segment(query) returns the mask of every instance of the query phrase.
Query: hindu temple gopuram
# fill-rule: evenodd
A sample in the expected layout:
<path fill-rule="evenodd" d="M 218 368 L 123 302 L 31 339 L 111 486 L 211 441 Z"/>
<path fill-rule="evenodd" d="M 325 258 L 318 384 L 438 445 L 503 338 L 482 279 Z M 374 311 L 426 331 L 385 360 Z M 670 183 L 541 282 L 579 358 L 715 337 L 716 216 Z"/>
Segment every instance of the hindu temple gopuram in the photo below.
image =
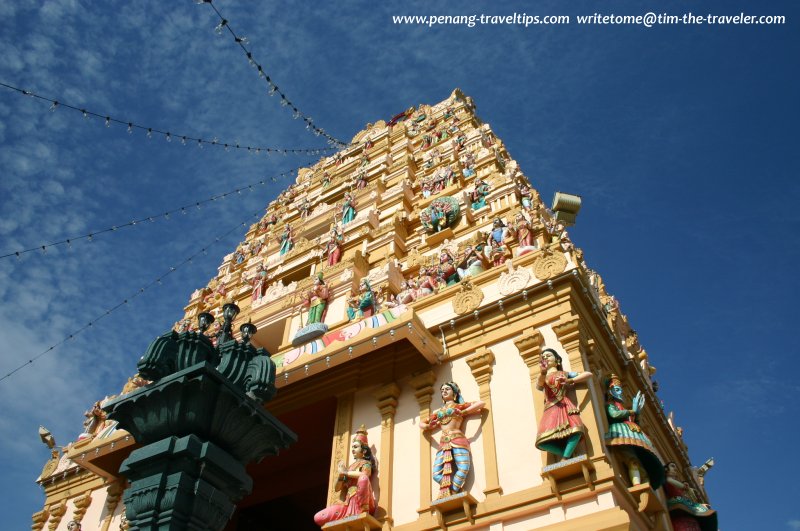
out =
<path fill-rule="evenodd" d="M 173 328 L 155 340 L 118 394 L 89 406 L 81 436 L 60 450 L 46 430 L 40 435 L 53 453 L 37 481 L 47 495 L 41 511 L 33 515 L 33 530 L 215 529 L 220 530 L 506 530 L 717 529 L 717 518 L 703 485 L 709 463 L 693 467 L 680 431 L 661 406 L 652 377 L 655 369 L 621 306 L 566 232 L 580 205 L 579 197 L 560 194 L 547 206 L 490 126 L 477 117 L 473 100 L 457 90 L 441 104 L 419 106 L 365 127 L 347 148 L 298 173 L 296 180 L 266 207 L 265 215 L 221 262 L 216 275 L 193 292 Z"/>

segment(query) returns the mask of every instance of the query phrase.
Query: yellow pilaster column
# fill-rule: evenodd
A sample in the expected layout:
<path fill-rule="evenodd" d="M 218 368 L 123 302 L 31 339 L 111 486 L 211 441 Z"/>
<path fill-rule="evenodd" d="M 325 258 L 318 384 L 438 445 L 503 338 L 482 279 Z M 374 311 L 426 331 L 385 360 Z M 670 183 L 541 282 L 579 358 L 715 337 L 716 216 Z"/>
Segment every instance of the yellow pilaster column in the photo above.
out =
<path fill-rule="evenodd" d="M 540 331 L 536 329 L 525 329 L 523 333 L 514 343 L 518 350 L 521 357 L 528 368 L 534 404 L 534 409 L 537 413 L 537 426 L 541 419 L 541 415 L 545 399 L 543 391 L 537 388 L 537 384 L 538 378 L 541 372 L 540 363 L 541 355 L 544 339 Z M 544 451 L 540 451 L 541 464 L 546 465 L 548 462 L 548 453 Z"/>
<path fill-rule="evenodd" d="M 394 451 L 393 447 L 394 439 L 394 421 L 400 389 L 396 384 L 390 383 L 378 389 L 374 394 L 381 417 L 381 440 L 379 474 L 380 498 L 375 516 L 383 521 L 383 529 L 389 531 L 392 527 L 393 521 L 391 516 L 392 496 L 392 475 Z"/>
<path fill-rule="evenodd" d="M 431 469 L 432 467 L 430 450 L 431 444 L 424 431 L 420 430 L 420 508 L 427 508 L 432 500 L 431 485 Z M 425 421 L 431 415 L 431 405 L 433 390 L 433 385 L 436 380 L 435 374 L 431 371 L 427 371 L 416 375 L 411 379 L 410 384 L 414 389 L 414 393 L 418 403 L 420 412 L 420 421 Z"/>
<path fill-rule="evenodd" d="M 354 396 L 352 392 L 348 392 L 337 396 L 337 408 L 332 445 L 332 452 L 329 476 L 328 501 L 328 506 L 340 500 L 339 493 L 333 489 L 338 479 L 338 467 L 339 463 L 347 464 L 348 460 L 348 452 L 350 444 L 350 432 L 352 424 L 352 419 Z"/>
<path fill-rule="evenodd" d="M 103 520 L 101 526 L 101 531 L 108 531 L 115 512 L 119 504 L 124 489 L 122 484 L 120 481 L 116 481 L 107 488 L 107 495 L 105 503 L 105 510 L 107 515 Z"/>
<path fill-rule="evenodd" d="M 484 461 L 486 486 L 484 490 L 487 499 L 499 497 L 502 493 L 502 489 L 499 483 L 499 474 L 497 464 L 497 456 L 491 397 L 490 383 L 493 371 L 492 364 L 495 358 L 491 350 L 484 347 L 479 347 L 475 354 L 466 360 L 475 379 L 479 386 L 480 399 L 486 404 L 485 409 L 482 414 L 483 422 L 483 431 Z"/>

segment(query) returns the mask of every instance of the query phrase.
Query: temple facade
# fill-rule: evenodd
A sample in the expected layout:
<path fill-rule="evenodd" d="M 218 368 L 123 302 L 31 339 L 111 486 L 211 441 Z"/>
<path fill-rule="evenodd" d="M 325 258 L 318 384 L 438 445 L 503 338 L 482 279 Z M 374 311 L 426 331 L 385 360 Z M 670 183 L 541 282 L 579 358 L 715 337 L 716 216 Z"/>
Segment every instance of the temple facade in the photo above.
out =
<path fill-rule="evenodd" d="M 434 106 L 423 105 L 366 127 L 346 149 L 299 172 L 295 182 L 269 204 L 261 221 L 251 227 L 242 243 L 225 257 L 208 285 L 193 292 L 174 331 L 196 331 L 198 316 L 211 313 L 217 320 L 202 333 L 215 338 L 226 302 L 241 308 L 234 324 L 252 323 L 258 331 L 248 341 L 267 350 L 275 364 L 276 396 L 265 407 L 298 436 L 291 448 L 247 467 L 253 490 L 237 503 L 226 530 L 381 529 L 410 530 L 651 529 L 717 529 L 703 484 L 704 469 L 692 466 L 680 432 L 658 400 L 651 363 L 626 315 L 564 229 L 577 208 L 547 207 L 491 127 L 476 116 L 473 100 L 458 91 Z M 127 530 L 120 465 L 139 443 L 105 416 L 102 400 L 88 410 L 83 435 L 61 450 L 50 444 L 52 455 L 38 480 L 47 495 L 41 511 L 33 515 L 32 530 Z M 121 396 L 150 384 L 137 374 L 124 385 Z"/>

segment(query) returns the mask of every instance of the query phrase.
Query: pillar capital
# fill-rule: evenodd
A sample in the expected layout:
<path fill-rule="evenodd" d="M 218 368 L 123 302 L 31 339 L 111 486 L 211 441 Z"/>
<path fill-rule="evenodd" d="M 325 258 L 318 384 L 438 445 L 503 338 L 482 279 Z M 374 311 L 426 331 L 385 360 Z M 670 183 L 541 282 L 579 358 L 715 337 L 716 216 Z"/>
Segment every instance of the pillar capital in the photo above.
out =
<path fill-rule="evenodd" d="M 518 350 L 520 355 L 528 368 L 532 370 L 538 366 L 544 339 L 541 333 L 538 329 L 529 328 L 525 330 L 521 336 L 513 341 Z"/>
<path fill-rule="evenodd" d="M 481 385 L 490 383 L 493 370 L 492 365 L 495 359 L 495 357 L 491 350 L 485 347 L 481 347 L 476 350 L 475 354 L 466 359 L 467 363 L 477 383 Z"/>

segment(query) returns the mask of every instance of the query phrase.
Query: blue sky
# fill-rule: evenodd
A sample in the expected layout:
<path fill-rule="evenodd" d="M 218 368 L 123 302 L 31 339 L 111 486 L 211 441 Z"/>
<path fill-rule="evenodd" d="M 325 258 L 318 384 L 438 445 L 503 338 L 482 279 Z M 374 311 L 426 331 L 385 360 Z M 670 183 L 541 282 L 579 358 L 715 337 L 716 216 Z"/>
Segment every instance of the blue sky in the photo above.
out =
<path fill-rule="evenodd" d="M 800 225 L 798 171 L 800 11 L 796 2 L 627 2 L 621 1 L 517 2 L 248 3 L 214 0 L 270 76 L 298 107 L 332 135 L 347 141 L 367 123 L 385 119 L 415 104 L 441 102 L 458 86 L 470 97 L 546 201 L 558 190 L 582 195 L 584 206 L 571 236 L 620 301 L 657 369 L 662 398 L 675 413 L 696 464 L 715 456 L 707 485 L 723 529 L 800 529 L 800 513 L 795 502 L 797 466 L 787 453 L 798 435 L 796 317 Z M 7 529 L 25 529 L 45 498 L 33 482 L 48 456 L 36 433 L 43 423 L 63 445 L 81 433 L 82 413 L 96 398 L 118 392 L 151 339 L 178 320 L 191 292 L 213 277 L 222 257 L 243 238 L 244 227 L 215 242 L 215 238 L 252 219 L 289 181 L 280 180 L 194 209 L 65 246 L 0 261 L 0 373 L 5 374 L 127 298 L 131 302 L 0 384 L 0 448 L 2 507 Z M 1 3 L 0 80 L 64 102 L 174 133 L 270 147 L 326 147 L 266 93 L 268 88 L 229 37 L 215 36 L 216 19 L 210 7 L 189 2 L 62 1 Z M 317 160 L 314 156 L 251 155 L 241 151 L 181 144 L 80 115 L 0 88 L 0 254 L 81 235 L 190 204 Z M 784 26 L 578 26 L 573 17 L 596 12 L 637 15 L 645 12 L 785 15 Z M 574 23 L 560 26 L 393 26 L 391 15 L 514 14 L 571 15 Z M 133 299 L 134 293 L 206 246 L 208 250 Z"/>

